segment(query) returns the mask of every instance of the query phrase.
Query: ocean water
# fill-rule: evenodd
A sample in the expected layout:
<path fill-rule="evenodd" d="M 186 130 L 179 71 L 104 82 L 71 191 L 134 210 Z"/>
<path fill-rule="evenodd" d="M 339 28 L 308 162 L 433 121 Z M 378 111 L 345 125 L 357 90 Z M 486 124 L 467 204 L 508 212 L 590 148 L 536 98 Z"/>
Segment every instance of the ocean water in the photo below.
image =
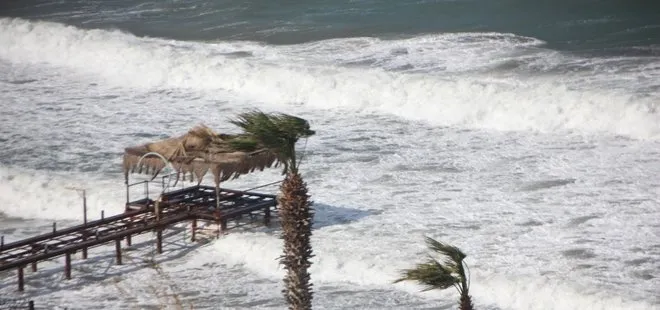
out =
<path fill-rule="evenodd" d="M 467 252 L 473 298 L 478 309 L 660 309 L 660 7 L 650 1 L 507 1 L 465 0 L 443 1 L 139 1 L 2 1 L 0 8 L 0 230 L 6 242 L 47 231 L 54 220 L 60 228 L 82 220 L 81 197 L 70 188 L 87 188 L 91 217 L 122 212 L 125 195 L 121 170 L 122 148 L 178 134 L 202 122 L 220 132 L 236 132 L 227 119 L 249 108 L 292 113 L 309 119 L 317 134 L 299 146 L 304 155 L 303 170 L 317 211 L 313 245 L 316 256 L 311 271 L 315 290 L 314 309 L 456 309 L 457 297 L 454 291 L 421 293 L 413 283 L 392 284 L 399 271 L 424 258 L 424 235 L 453 244 Z M 0 296 L 33 298 L 38 306 L 50 309 L 181 309 L 285 309 L 281 294 L 280 241 L 277 228 L 256 227 L 237 230 L 204 244 L 190 244 L 183 225 L 167 232 L 164 255 L 155 255 L 147 234 L 128 252 L 125 265 L 115 266 L 113 248 L 94 248 L 94 259 L 74 261 L 73 280 L 64 280 L 62 260 L 43 263 L 38 273 L 26 273 L 26 294 L 17 293 L 14 273 L 0 274 Z M 225 183 L 227 187 L 244 189 L 281 179 L 278 168 Z"/>

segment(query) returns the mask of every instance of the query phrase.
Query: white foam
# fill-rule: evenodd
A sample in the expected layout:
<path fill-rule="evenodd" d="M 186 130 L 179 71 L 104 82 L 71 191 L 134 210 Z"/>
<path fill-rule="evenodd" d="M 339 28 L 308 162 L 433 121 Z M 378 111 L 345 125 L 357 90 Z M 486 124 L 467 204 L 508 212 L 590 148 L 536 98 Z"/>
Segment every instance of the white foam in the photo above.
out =
<path fill-rule="evenodd" d="M 496 306 L 503 309 L 537 310 L 588 309 L 653 309 L 652 305 L 642 302 L 629 301 L 617 296 L 608 295 L 598 290 L 581 287 L 573 282 L 564 282 L 539 275 L 512 275 L 484 272 L 472 266 L 471 273 L 471 293 L 477 306 Z M 339 245 L 337 239 L 352 238 L 348 235 L 341 237 L 317 230 L 313 239 L 314 251 L 310 273 L 316 286 L 326 284 L 347 283 L 370 287 L 395 288 L 432 299 L 439 299 L 451 301 L 459 299 L 454 290 L 421 292 L 422 287 L 410 282 L 391 284 L 402 268 L 410 268 L 417 260 L 423 257 L 417 253 L 390 252 L 386 255 L 377 251 L 375 255 L 368 253 L 374 248 L 362 247 L 355 248 L 356 243 Z M 240 233 L 236 232 L 222 237 L 212 245 L 215 253 L 206 252 L 203 259 L 231 265 L 240 265 L 250 270 L 260 277 L 276 280 L 282 279 L 284 272 L 277 259 L 281 254 L 281 239 L 274 235 L 259 233 Z M 206 256 L 213 255 L 213 259 Z"/>
<path fill-rule="evenodd" d="M 57 220 L 73 220 L 83 222 L 83 203 L 82 196 L 73 189 L 78 188 L 87 190 L 88 219 L 99 219 L 102 211 L 108 216 L 123 212 L 125 200 L 125 190 L 120 182 L 111 182 L 86 180 L 79 175 L 67 177 L 61 174 L 15 169 L 0 166 L 0 212 L 12 217 Z"/>
<path fill-rule="evenodd" d="M 640 138 L 657 138 L 660 134 L 660 117 L 656 111 L 656 97 L 639 97 L 632 82 L 613 89 L 574 89 L 579 81 L 603 80 L 604 76 L 571 80 L 561 76 L 547 75 L 543 77 L 517 76 L 496 77 L 485 74 L 449 74 L 409 73 L 386 70 L 409 62 L 420 67 L 443 67 L 445 71 L 462 71 L 489 66 L 506 55 L 513 57 L 522 49 L 534 48 L 543 43 L 537 40 L 502 34 L 455 34 L 389 41 L 370 39 L 345 39 L 288 47 L 266 46 L 249 42 L 195 43 L 136 37 L 119 31 L 85 30 L 59 24 L 2 18 L 0 22 L 0 56 L 13 62 L 42 63 L 74 69 L 101 77 L 107 82 L 124 87 L 206 89 L 245 101 L 256 101 L 288 106 L 300 103 L 296 108 L 325 109 L 385 113 L 440 126 L 454 126 L 503 130 L 534 130 L 543 131 L 572 130 L 609 133 Z M 376 54 L 381 48 L 414 50 L 419 48 L 421 55 L 391 56 Z M 346 67 L 345 63 L 363 58 L 375 59 L 376 67 Z M 255 56 L 244 58 L 229 55 L 238 51 L 250 53 Z M 627 79 L 634 82 L 634 73 L 627 72 Z M 433 55 L 438 52 L 440 60 L 433 62 Z M 465 46 L 470 57 L 460 53 Z M 483 52 L 492 48 L 495 52 L 489 54 Z M 649 75 L 640 70 L 639 75 Z M 328 58 L 333 52 L 337 57 Z M 448 63 L 456 66 L 449 69 Z"/>

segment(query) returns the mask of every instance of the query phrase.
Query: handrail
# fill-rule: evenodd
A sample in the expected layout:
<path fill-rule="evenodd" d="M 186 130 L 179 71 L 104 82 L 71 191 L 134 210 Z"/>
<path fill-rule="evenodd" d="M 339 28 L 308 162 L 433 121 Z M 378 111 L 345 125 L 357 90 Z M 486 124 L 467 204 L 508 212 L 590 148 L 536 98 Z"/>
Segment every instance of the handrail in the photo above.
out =
<path fill-rule="evenodd" d="M 161 159 L 165 165 L 165 167 L 169 167 L 171 170 L 175 170 L 170 162 L 162 155 L 156 152 L 148 152 L 140 157 L 140 158 L 135 166 L 140 166 L 142 160 L 147 157 L 151 156 L 155 156 Z M 128 180 L 127 178 L 126 195 L 126 205 L 130 204 L 130 187 L 135 185 L 145 183 L 145 193 L 147 200 L 149 197 L 149 185 L 150 181 L 146 180 L 138 182 L 132 184 L 128 184 Z M 165 191 L 164 185 L 160 194 L 162 195 Z M 155 174 L 152 179 L 155 178 Z M 169 188 L 169 183 L 168 186 Z"/>

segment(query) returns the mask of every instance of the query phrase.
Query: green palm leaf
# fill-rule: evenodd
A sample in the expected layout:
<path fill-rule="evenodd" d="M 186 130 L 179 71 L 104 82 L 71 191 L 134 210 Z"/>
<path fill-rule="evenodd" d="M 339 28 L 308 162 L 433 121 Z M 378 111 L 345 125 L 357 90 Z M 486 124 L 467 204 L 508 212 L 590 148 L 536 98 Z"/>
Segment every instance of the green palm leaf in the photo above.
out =
<path fill-rule="evenodd" d="M 472 310 L 473 307 L 469 293 L 469 285 L 466 274 L 466 266 L 463 261 L 467 256 L 458 248 L 435 240 L 427 236 L 425 240 L 429 249 L 440 256 L 441 261 L 431 257 L 423 263 L 415 265 L 415 268 L 403 270 L 400 278 L 393 282 L 396 283 L 403 281 L 415 281 L 424 286 L 423 291 L 438 289 L 442 290 L 454 286 L 461 296 L 460 305 L 460 310 Z"/>
<path fill-rule="evenodd" d="M 429 237 L 424 237 L 428 247 L 433 251 L 448 257 L 457 265 L 462 264 L 463 260 L 466 256 L 459 248 L 437 241 Z"/>
<path fill-rule="evenodd" d="M 241 128 L 247 137 L 242 141 L 232 144 L 236 149 L 245 151 L 254 146 L 250 141 L 256 142 L 276 154 L 285 166 L 285 173 L 289 171 L 297 171 L 297 163 L 295 151 L 295 145 L 298 140 L 302 138 L 306 138 L 315 134 L 306 120 L 298 117 L 282 113 L 267 113 L 257 110 L 253 110 L 238 115 L 236 119 L 230 120 L 231 123 Z"/>
<path fill-rule="evenodd" d="M 435 259 L 429 259 L 426 263 L 417 264 L 415 268 L 402 271 L 402 277 L 394 281 L 396 283 L 406 281 L 415 281 L 426 286 L 423 290 L 424 291 L 435 289 L 445 289 L 453 286 L 461 282 L 452 273 L 452 272 Z"/>

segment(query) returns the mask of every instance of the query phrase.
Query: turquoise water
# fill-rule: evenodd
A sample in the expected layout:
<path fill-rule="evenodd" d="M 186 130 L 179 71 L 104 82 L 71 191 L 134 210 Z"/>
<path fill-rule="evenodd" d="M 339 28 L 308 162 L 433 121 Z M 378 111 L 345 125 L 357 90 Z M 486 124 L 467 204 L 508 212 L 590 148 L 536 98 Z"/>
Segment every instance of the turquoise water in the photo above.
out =
<path fill-rule="evenodd" d="M 65 22 L 85 28 L 117 28 L 139 35 L 162 37 L 183 40 L 253 40 L 279 44 L 305 42 L 323 39 L 369 36 L 386 38 L 434 33 L 461 32 L 489 32 L 510 33 L 544 40 L 550 48 L 597 53 L 658 55 L 660 40 L 660 3 L 653 1 L 587 0 L 565 1 L 499 0 L 384 1 L 318 1 L 234 1 L 230 0 L 212 1 L 202 0 L 186 1 L 12 1 L 1 4 L 0 15 Z"/>

